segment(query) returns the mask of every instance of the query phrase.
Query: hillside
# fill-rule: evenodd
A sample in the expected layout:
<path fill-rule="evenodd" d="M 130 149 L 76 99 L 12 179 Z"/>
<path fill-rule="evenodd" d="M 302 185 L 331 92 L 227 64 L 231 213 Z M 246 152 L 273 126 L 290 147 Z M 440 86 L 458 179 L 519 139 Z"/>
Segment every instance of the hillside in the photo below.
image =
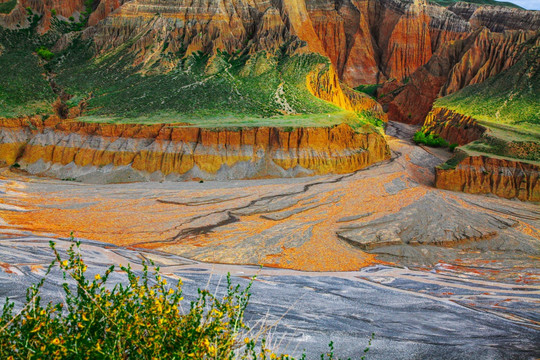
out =
<path fill-rule="evenodd" d="M 482 5 L 503 6 L 513 8 L 522 9 L 522 7 L 511 2 L 504 1 L 490 0 L 429 0 L 429 2 L 443 6 L 447 7 L 455 4 L 459 2 L 462 2 Z"/>

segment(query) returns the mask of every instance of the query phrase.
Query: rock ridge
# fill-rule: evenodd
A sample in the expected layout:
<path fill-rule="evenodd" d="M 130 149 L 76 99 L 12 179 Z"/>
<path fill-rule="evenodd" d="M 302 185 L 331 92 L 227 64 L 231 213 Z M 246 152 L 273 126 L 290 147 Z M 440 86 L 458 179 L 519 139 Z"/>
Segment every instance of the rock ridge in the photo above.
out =
<path fill-rule="evenodd" d="M 285 177 L 333 173 L 349 173 L 389 158 L 390 153 L 384 136 L 376 132 L 355 132 L 349 125 L 343 124 L 328 128 L 296 128 L 291 130 L 267 127 L 236 129 L 204 129 L 178 124 L 141 125 L 135 124 L 105 124 L 64 121 L 52 117 L 44 121 L 37 116 L 32 118 L 0 119 L 0 145 L 1 161 L 8 165 L 16 164 L 31 173 L 82 180 L 94 178 L 92 174 L 107 172 L 103 181 L 112 182 L 155 180 L 221 179 L 237 179 L 271 177 Z"/>

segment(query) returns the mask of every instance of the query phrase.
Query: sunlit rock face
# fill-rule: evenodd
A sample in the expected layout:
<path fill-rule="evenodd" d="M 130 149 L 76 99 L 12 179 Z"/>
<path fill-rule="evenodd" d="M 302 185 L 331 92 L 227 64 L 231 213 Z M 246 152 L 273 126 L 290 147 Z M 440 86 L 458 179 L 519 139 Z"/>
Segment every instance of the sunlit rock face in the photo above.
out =
<path fill-rule="evenodd" d="M 455 168 L 449 169 L 438 168 L 436 171 L 436 181 L 435 185 L 439 188 L 456 191 L 462 191 L 477 194 L 486 194 L 491 193 L 501 197 L 510 198 L 516 198 L 525 201 L 540 201 L 540 167 L 535 164 L 483 156 L 469 156 L 459 162 Z"/>
<path fill-rule="evenodd" d="M 485 133 L 486 128 L 478 123 L 474 118 L 456 112 L 445 108 L 436 108 L 428 114 L 424 123 L 425 131 L 438 135 L 442 137 L 451 144 L 465 145 L 480 138 Z"/>
<path fill-rule="evenodd" d="M 425 65 L 421 67 L 412 74 L 409 81 L 405 85 L 389 82 L 380 91 L 381 101 L 387 105 L 389 118 L 397 121 L 414 124 L 422 124 L 430 111 L 434 101 L 439 97 L 451 94 L 469 85 L 478 84 L 493 76 L 498 74 L 514 65 L 528 49 L 522 44 L 529 43 L 540 44 L 540 35 L 535 31 L 506 31 L 502 33 L 491 32 L 485 28 L 477 30 L 465 39 L 447 43 L 438 50 Z"/>
<path fill-rule="evenodd" d="M 31 173 L 48 175 L 63 178 L 91 179 L 104 172 L 103 182 L 118 182 L 169 179 L 234 179 L 272 177 L 292 177 L 303 175 L 352 172 L 388 158 L 390 153 L 384 136 L 376 132 L 356 132 L 347 124 L 324 128 L 298 128 L 290 130 L 264 127 L 235 130 L 221 130 L 203 129 L 172 124 L 147 125 L 127 124 L 96 124 L 48 119 L 44 125 L 39 117 L 28 119 L 4 120 L 1 130 L 1 160 L 10 166 L 16 162 Z"/>
<path fill-rule="evenodd" d="M 45 2 L 33 0 L 22 0 L 10 14 L 0 15 L 0 25 L 14 28 L 16 24 L 27 26 L 26 6 L 43 17 L 39 25 L 42 32 L 49 30 L 53 8 L 57 16 L 66 19 L 71 16 L 77 19 L 89 10 L 88 24 L 98 28 L 94 36 L 98 48 L 105 49 L 122 45 L 129 40 L 134 41 L 133 48 L 142 51 L 147 44 L 161 42 L 168 45 L 164 51 L 177 52 L 214 51 L 218 49 L 233 52 L 249 47 L 251 51 L 265 50 L 273 52 L 284 44 L 294 44 L 295 51 L 313 51 L 328 56 L 337 70 L 338 75 L 350 85 L 381 82 L 393 78 L 401 80 L 409 76 L 417 69 L 428 62 L 432 55 L 447 42 L 466 37 L 477 28 L 484 27 L 495 33 L 510 30 L 534 30 L 538 28 L 540 17 L 536 12 L 460 3 L 447 9 L 417 0 L 358 0 L 342 2 L 326 0 L 234 1 L 201 0 L 194 2 L 167 0 L 163 1 L 147 0 L 101 0 L 87 10 L 83 0 Z"/>

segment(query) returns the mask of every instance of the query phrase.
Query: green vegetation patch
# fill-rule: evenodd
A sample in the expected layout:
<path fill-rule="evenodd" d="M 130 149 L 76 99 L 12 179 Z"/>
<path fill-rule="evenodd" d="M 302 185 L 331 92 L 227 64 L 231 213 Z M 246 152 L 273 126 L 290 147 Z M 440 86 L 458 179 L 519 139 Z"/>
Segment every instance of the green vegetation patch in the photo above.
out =
<path fill-rule="evenodd" d="M 54 53 L 52 53 L 49 49 L 44 46 L 39 47 L 41 48 L 36 49 L 36 53 L 43 59 L 48 61 L 50 60 L 54 57 Z"/>
<path fill-rule="evenodd" d="M 50 40 L 46 37 L 36 37 L 28 29 L 15 31 L 0 29 L 0 43 L 4 49 L 0 56 L 0 69 L 2 69 L 0 79 L 0 116 L 7 117 L 15 117 L 50 112 L 50 106 L 54 100 L 55 96 L 47 80 L 45 72 L 40 63 L 40 58 L 35 51 L 44 43 L 49 46 Z"/>
<path fill-rule="evenodd" d="M 427 133 L 422 129 L 414 134 L 413 139 L 416 144 L 423 144 L 432 147 L 447 147 L 453 151 L 459 144 L 450 144 L 443 138 L 436 134 L 428 132 Z"/>
<path fill-rule="evenodd" d="M 250 56 L 240 53 L 231 54 L 219 51 L 213 56 L 198 52 L 181 59 L 173 69 L 166 72 L 159 70 L 159 61 L 154 68 L 144 68 L 140 65 L 134 66 L 136 55 L 128 51 L 130 43 L 116 50 L 94 58 L 92 43 L 76 39 L 70 47 L 56 57 L 47 67 L 57 75 L 55 79 L 59 86 L 78 98 L 87 98 L 87 110 L 82 120 L 97 122 L 146 123 L 184 123 L 196 126 L 214 128 L 256 126 L 298 127 L 303 126 L 329 126 L 345 122 L 356 128 L 369 124 L 382 127 L 382 122 L 370 114 L 354 114 L 313 96 L 306 87 L 306 76 L 311 71 L 329 66 L 328 59 L 316 54 L 289 56 L 280 53 L 272 54 L 261 52 Z M 171 54 L 161 54 L 165 57 Z"/>
<path fill-rule="evenodd" d="M 466 152 L 464 151 L 458 150 L 454 155 L 454 156 L 444 163 L 438 166 L 437 168 L 444 170 L 446 170 L 455 169 L 458 164 L 468 156 Z"/>
<path fill-rule="evenodd" d="M 381 84 L 367 84 L 365 85 L 360 85 L 354 88 L 354 90 L 364 93 L 374 98 L 376 98 L 376 93 L 378 89 L 383 85 Z"/>
<path fill-rule="evenodd" d="M 17 3 L 17 0 L 10 0 L 1 4 L 0 5 L 0 14 L 9 14 L 15 7 Z"/>
<path fill-rule="evenodd" d="M 540 132 L 540 102 L 538 98 L 540 91 L 540 64 L 538 60 L 540 56 L 540 47 L 533 44 L 525 44 L 531 48 L 515 65 L 503 72 L 479 84 L 471 85 L 451 95 L 438 99 L 435 103 L 434 107 L 444 107 L 489 123 L 510 125 L 518 129 Z"/>
<path fill-rule="evenodd" d="M 0 57 L 0 63 L 15 71 L 0 77 L 0 85 L 5 84 L 0 91 L 0 115 L 9 117 L 51 112 L 50 106 L 59 93 L 69 108 L 84 102 L 85 110 L 82 120 L 97 122 L 136 123 L 178 123 L 211 128 L 258 126 L 275 126 L 284 128 L 326 126 L 347 123 L 359 131 L 382 131 L 383 123 L 375 114 L 367 111 L 359 113 L 348 112 L 311 94 L 306 85 L 306 76 L 313 71 L 324 71 L 330 64 L 328 59 L 318 54 L 289 55 L 286 44 L 275 53 L 259 52 L 251 55 L 248 51 L 231 53 L 220 51 L 214 54 L 196 52 L 186 56 L 185 48 L 173 53 L 167 51 L 168 44 L 149 45 L 145 52 L 156 52 L 150 62 L 141 61 L 142 54 L 132 47 L 144 34 L 135 36 L 120 46 L 97 54 L 94 43 L 79 36 L 71 37 L 69 47 L 54 53 L 49 50 L 64 32 L 73 30 L 73 25 L 55 18 L 51 21 L 52 30 L 45 37 L 30 30 L 0 31 L 0 44 L 6 49 Z M 87 10 L 94 6 L 94 2 L 86 1 Z"/>

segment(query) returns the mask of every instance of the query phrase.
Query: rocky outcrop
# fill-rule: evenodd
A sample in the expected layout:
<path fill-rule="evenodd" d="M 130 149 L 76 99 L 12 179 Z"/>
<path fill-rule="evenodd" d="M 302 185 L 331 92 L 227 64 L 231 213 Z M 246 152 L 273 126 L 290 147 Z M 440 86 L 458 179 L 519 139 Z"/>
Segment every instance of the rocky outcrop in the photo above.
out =
<path fill-rule="evenodd" d="M 481 138 L 487 129 L 481 125 L 472 117 L 460 114 L 451 110 L 444 108 L 434 108 L 428 115 L 425 120 L 423 130 L 427 133 L 431 133 L 436 134 L 445 139 L 448 143 L 453 144 L 464 145 Z"/>
<path fill-rule="evenodd" d="M 329 128 L 299 128 L 288 131 L 276 128 L 247 128 L 239 130 L 215 129 L 203 129 L 176 124 L 141 125 L 133 124 L 104 124 L 62 121 L 52 117 L 44 121 L 39 117 L 12 120 L 3 119 L 0 123 L 0 160 L 9 165 L 16 163 L 31 173 L 48 175 L 63 178 L 88 179 L 99 173 L 104 181 L 115 182 L 170 179 L 175 180 L 200 178 L 205 179 L 228 179 L 295 176 L 332 173 L 349 173 L 390 157 L 390 152 L 383 136 L 375 132 L 356 132 L 349 126 L 344 124 Z"/>
<path fill-rule="evenodd" d="M 458 2 L 447 9 L 470 23 L 473 28 L 485 27 L 494 32 L 502 32 L 506 30 L 538 30 L 540 27 L 540 12 L 536 11 L 530 11 L 514 8 L 498 6 L 483 5 L 463 2 Z"/>
<path fill-rule="evenodd" d="M 399 87 L 392 83 L 385 85 L 379 93 L 380 101 L 386 104 L 390 119 L 413 124 L 419 124 L 423 123 L 435 100 L 439 97 L 451 94 L 469 85 L 480 83 L 490 77 L 498 74 L 514 65 L 528 49 L 523 43 L 538 43 L 540 39 L 539 33 L 532 31 L 507 31 L 503 33 L 495 33 L 483 28 L 464 39 L 446 43 L 433 55 L 427 64 L 416 70 L 407 83 Z"/>
<path fill-rule="evenodd" d="M 306 85 L 309 91 L 316 97 L 334 104 L 346 110 L 357 112 L 367 111 L 372 113 L 378 118 L 386 122 L 387 117 L 379 103 L 372 98 L 362 93 L 353 91 L 345 85 L 341 84 L 333 66 L 329 66 L 328 70 L 318 69 L 309 73 L 306 79 Z"/>
<path fill-rule="evenodd" d="M 71 18 L 76 22 L 82 21 L 82 14 L 90 10 L 91 15 L 88 20 L 88 25 L 94 25 L 101 20 L 105 18 L 112 12 L 128 0 L 102 0 L 94 1 L 89 10 L 86 6 L 87 1 L 83 0 L 18 0 L 17 4 L 10 14 L 0 14 L 0 26 L 12 29 L 29 27 L 31 21 L 27 9 L 31 10 L 33 15 L 35 14 L 41 17 L 38 26 L 38 30 L 41 34 L 47 32 L 51 27 L 51 22 L 54 17 L 58 17 L 61 20 L 67 21 Z"/>
<path fill-rule="evenodd" d="M 73 16 L 77 22 L 82 12 L 90 10 L 89 25 L 97 27 L 94 31 L 84 33 L 93 38 L 99 51 L 106 51 L 128 45 L 131 52 L 137 55 L 138 63 L 153 64 L 160 53 L 185 55 L 196 51 L 215 52 L 219 49 L 231 53 L 242 51 L 256 52 L 262 50 L 274 53 L 286 45 L 289 52 L 317 52 L 329 57 L 339 77 L 351 86 L 383 82 L 389 79 L 404 80 L 429 61 L 433 54 L 450 42 L 467 37 L 476 29 L 484 27 L 493 32 L 512 30 L 538 30 L 540 17 L 538 12 L 461 3 L 445 8 L 420 0 L 367 0 L 337 1 L 325 0 L 231 1 L 202 0 L 195 3 L 183 0 L 106 0 L 94 1 L 91 9 L 87 9 L 84 0 L 53 1 L 21 0 L 12 14 L 0 15 L 0 25 L 12 28 L 29 26 L 25 7 L 42 16 L 39 28 L 42 32 L 49 30 L 53 10 L 63 19 Z"/>
<path fill-rule="evenodd" d="M 457 159 L 457 165 L 454 167 L 443 166 L 436 169 L 436 177 L 435 184 L 438 188 L 456 191 L 460 191 L 477 194 L 486 194 L 491 193 L 504 198 L 516 198 L 525 201 L 540 201 L 540 168 L 537 164 L 494 157 L 480 156 L 464 156 L 461 160 Z"/>

